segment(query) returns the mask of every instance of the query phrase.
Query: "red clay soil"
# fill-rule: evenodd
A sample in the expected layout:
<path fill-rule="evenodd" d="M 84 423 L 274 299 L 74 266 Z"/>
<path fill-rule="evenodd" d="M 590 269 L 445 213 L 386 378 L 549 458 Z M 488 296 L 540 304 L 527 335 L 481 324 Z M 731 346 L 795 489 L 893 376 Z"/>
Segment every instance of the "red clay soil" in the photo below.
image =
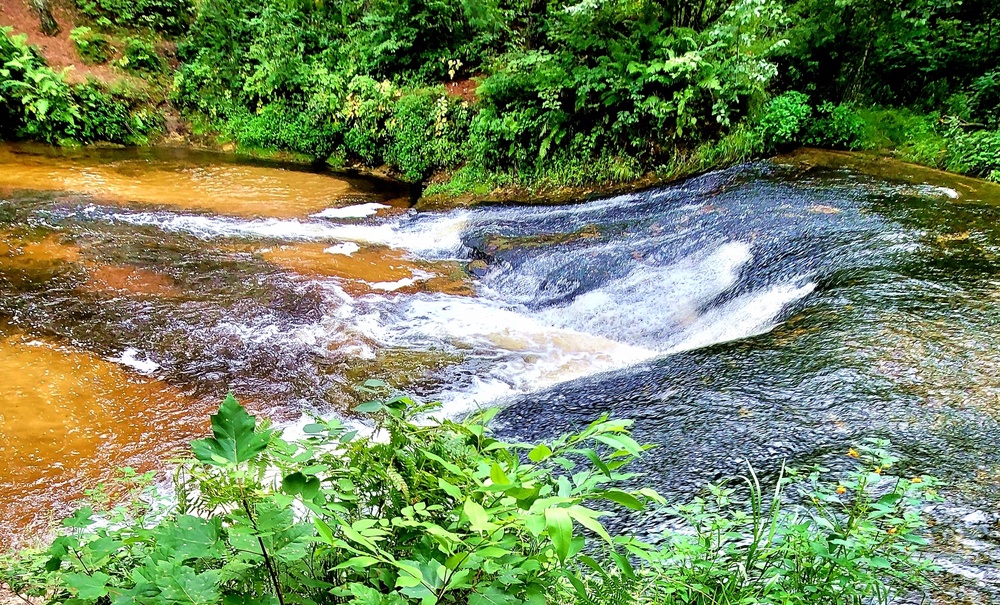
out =
<path fill-rule="evenodd" d="M 471 104 L 476 102 L 478 98 L 476 91 L 478 87 L 478 82 L 472 79 L 463 79 L 449 82 L 445 84 L 446 93 L 452 96 L 461 98 Z M 0 0 L 2 2 L 7 0 Z"/>
<path fill-rule="evenodd" d="M 61 3 L 52 2 L 52 12 L 60 28 L 59 34 L 52 37 L 41 34 L 39 16 L 30 8 L 27 0 L 0 0 L 0 25 L 13 27 L 13 34 L 22 33 L 27 34 L 29 44 L 36 46 L 49 65 L 58 71 L 66 67 L 72 68 L 66 73 L 66 80 L 72 83 L 84 82 L 89 75 L 105 82 L 113 82 L 121 79 L 121 75 L 108 65 L 85 65 L 68 35 L 75 25 L 74 13 Z"/>

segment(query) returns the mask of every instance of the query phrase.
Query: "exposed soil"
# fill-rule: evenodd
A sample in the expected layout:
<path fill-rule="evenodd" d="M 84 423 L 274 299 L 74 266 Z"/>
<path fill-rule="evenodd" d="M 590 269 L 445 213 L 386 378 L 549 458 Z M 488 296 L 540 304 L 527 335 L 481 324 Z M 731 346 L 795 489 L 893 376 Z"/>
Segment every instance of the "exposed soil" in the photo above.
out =
<path fill-rule="evenodd" d="M 460 98 L 470 103 L 475 103 L 478 99 L 476 91 L 480 83 L 472 78 L 460 80 L 452 81 L 445 84 L 446 94 Z"/>
<path fill-rule="evenodd" d="M 0 26 L 13 27 L 14 33 L 26 33 L 29 43 L 37 47 L 40 53 L 50 66 L 58 71 L 64 68 L 70 68 L 66 75 L 67 82 L 76 83 L 84 82 L 90 77 L 109 83 L 121 80 L 124 76 L 108 65 L 88 65 L 83 62 L 69 36 L 78 21 L 74 11 L 62 2 L 54 2 L 52 6 L 53 15 L 59 26 L 59 33 L 52 37 L 44 35 L 40 30 L 39 16 L 30 7 L 27 0 L 0 0 Z"/>

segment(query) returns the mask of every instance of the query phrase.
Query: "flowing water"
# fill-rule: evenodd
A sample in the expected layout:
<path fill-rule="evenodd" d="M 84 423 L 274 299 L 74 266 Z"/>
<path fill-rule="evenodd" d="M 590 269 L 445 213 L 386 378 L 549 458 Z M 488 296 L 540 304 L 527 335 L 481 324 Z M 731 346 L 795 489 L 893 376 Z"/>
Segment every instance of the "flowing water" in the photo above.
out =
<path fill-rule="evenodd" d="M 787 463 L 839 465 L 848 446 L 866 437 L 888 437 L 908 461 L 904 472 L 940 474 L 951 486 L 946 504 L 933 508 L 935 547 L 948 579 L 938 591 L 956 602 L 981 602 L 997 595 L 1000 530 L 1000 352 L 1000 186 L 850 154 L 806 152 L 716 172 L 672 186 L 570 206 L 494 207 L 421 214 L 408 209 L 408 193 L 381 182 L 202 153 L 156 150 L 69 152 L 11 146 L 0 148 L 0 514 L 5 521 L 0 539 L 12 543 L 66 510 L 83 491 L 121 466 L 156 468 L 182 442 L 204 430 L 206 414 L 228 389 L 278 421 L 294 421 L 301 413 L 344 414 L 355 400 L 351 385 L 375 376 L 442 403 L 451 416 L 491 403 L 505 406 L 498 425 L 505 433 L 540 439 L 588 421 L 604 411 L 635 419 L 639 438 L 659 445 L 641 463 L 651 483 L 680 498 L 713 479 L 741 472 L 746 459 L 766 474 Z"/>

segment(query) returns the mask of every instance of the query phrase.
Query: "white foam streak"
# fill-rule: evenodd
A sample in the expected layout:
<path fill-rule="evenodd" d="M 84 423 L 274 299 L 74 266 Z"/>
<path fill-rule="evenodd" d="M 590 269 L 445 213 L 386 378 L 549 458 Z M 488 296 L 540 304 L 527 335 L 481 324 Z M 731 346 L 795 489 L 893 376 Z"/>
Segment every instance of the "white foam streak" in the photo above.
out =
<path fill-rule="evenodd" d="M 811 282 L 801 285 L 792 282 L 773 286 L 761 291 L 750 292 L 709 310 L 699 317 L 683 331 L 677 344 L 669 348 L 666 353 L 674 353 L 749 337 L 765 333 L 776 327 L 776 318 L 787 305 L 803 298 L 815 290 L 816 284 Z"/>
<path fill-rule="evenodd" d="M 626 276 L 578 296 L 567 306 L 551 309 L 545 312 L 546 319 L 555 324 L 653 348 L 660 348 L 668 335 L 694 319 L 699 308 L 732 287 L 738 280 L 740 270 L 752 260 L 750 246 L 743 242 L 726 242 L 707 253 L 699 252 L 664 267 L 637 266 Z"/>
<path fill-rule="evenodd" d="M 360 250 L 360 246 L 353 242 L 345 242 L 343 243 L 337 244 L 324 249 L 323 252 L 329 254 L 351 256 Z"/>
<path fill-rule="evenodd" d="M 389 208 L 390 206 L 379 203 L 365 203 L 345 207 L 333 208 L 329 208 L 311 216 L 315 218 L 337 219 L 356 218 L 364 218 L 375 215 L 380 209 Z"/>
<path fill-rule="evenodd" d="M 119 357 L 110 357 L 106 360 L 132 368 L 141 374 L 147 375 L 151 374 L 161 367 L 160 365 L 149 358 L 148 354 L 144 354 L 142 359 L 139 358 L 140 350 L 130 347 L 125 349 Z"/>
<path fill-rule="evenodd" d="M 423 253 L 454 253 L 461 249 L 461 234 L 467 220 L 467 212 L 457 212 L 410 221 L 396 220 L 374 225 L 331 224 L 327 222 L 273 219 L 245 220 L 227 217 L 140 212 L 136 213 L 113 213 L 111 220 L 142 226 L 151 226 L 170 232 L 187 232 L 204 239 L 231 237 L 251 237 L 272 239 L 282 241 L 337 241 L 380 245 Z"/>

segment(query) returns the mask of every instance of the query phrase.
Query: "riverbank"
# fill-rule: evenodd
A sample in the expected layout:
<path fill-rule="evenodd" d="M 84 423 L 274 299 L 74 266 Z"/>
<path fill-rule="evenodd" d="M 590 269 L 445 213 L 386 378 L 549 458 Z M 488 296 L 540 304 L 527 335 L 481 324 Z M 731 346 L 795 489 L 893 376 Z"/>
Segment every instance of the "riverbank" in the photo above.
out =
<path fill-rule="evenodd" d="M 904 91 L 880 90 L 863 97 L 855 85 L 825 91 L 805 75 L 804 57 L 825 52 L 808 34 L 818 13 L 792 25 L 790 17 L 809 2 L 768 2 L 766 11 L 738 1 L 679 22 L 666 12 L 644 11 L 640 16 L 610 6 L 539 15 L 532 7 L 495 15 L 494 26 L 458 10 L 448 15 L 457 28 L 430 50 L 388 24 L 408 24 L 422 34 L 438 7 L 370 6 L 356 25 L 331 7 L 297 6 L 290 24 L 268 0 L 234 10 L 216 2 L 113 0 L 50 2 L 57 31 L 42 36 L 28 0 L 3 0 L 0 15 L 6 34 L 0 42 L 0 62 L 8 66 L 0 95 L 0 138 L 34 139 L 57 145 L 168 145 L 214 149 L 353 170 L 407 183 L 419 209 L 436 209 L 488 203 L 562 203 L 633 191 L 803 146 L 861 151 L 996 181 L 1000 179 L 1000 133 L 997 129 L 997 81 L 987 56 L 961 64 L 967 73 L 942 72 L 940 99 L 904 97 Z M 936 17 L 968 28 L 969 41 L 987 40 L 985 55 L 991 54 L 990 24 L 941 6 Z M 930 48 L 919 61 L 958 61 L 950 48 Z M 900 24 L 872 22 L 848 27 L 881 35 Z M 613 37 L 628 30 L 628 50 L 606 43 L 600 33 Z M 843 65 L 825 66 L 826 72 L 862 75 L 846 58 Z M 544 25 L 545 34 L 524 25 L 534 20 Z M 895 56 L 891 38 L 879 52 Z M 509 28 L 502 36 L 493 28 L 499 23 Z M 695 31 L 687 39 L 668 32 Z"/>

